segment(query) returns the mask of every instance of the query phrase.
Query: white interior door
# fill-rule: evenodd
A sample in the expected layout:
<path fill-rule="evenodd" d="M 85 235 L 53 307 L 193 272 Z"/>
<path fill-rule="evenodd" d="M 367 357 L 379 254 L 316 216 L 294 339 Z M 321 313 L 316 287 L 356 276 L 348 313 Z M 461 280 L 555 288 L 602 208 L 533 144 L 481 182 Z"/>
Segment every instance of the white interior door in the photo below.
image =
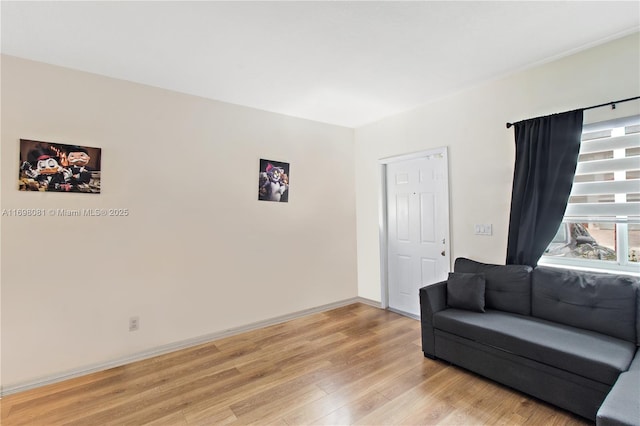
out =
<path fill-rule="evenodd" d="M 389 308 L 415 316 L 420 316 L 418 290 L 423 286 L 446 279 L 450 266 L 449 245 L 448 177 L 446 147 L 426 153 L 423 157 L 388 163 L 386 169 L 386 188 L 387 226 L 388 302 Z"/>

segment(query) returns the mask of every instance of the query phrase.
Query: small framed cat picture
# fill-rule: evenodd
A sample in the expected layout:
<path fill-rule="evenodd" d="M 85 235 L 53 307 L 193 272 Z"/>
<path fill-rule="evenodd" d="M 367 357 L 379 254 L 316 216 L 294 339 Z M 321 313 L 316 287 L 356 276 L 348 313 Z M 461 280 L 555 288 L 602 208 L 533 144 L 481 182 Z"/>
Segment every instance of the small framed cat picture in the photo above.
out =
<path fill-rule="evenodd" d="M 260 159 L 259 174 L 258 199 L 262 201 L 288 202 L 289 194 L 289 175 L 290 169 L 289 163 L 263 159 Z"/>

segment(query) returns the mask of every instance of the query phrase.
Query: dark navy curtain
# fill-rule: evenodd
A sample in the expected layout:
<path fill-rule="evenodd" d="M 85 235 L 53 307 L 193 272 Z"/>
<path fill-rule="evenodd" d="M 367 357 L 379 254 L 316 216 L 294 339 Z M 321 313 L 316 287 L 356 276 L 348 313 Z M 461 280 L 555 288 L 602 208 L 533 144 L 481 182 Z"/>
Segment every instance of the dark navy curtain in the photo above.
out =
<path fill-rule="evenodd" d="M 535 266 L 556 233 L 562 221 L 572 186 L 576 168 L 580 146 L 583 118 L 583 109 L 564 113 L 521 121 L 515 124 L 516 156 L 512 194 L 506 263 Z"/>

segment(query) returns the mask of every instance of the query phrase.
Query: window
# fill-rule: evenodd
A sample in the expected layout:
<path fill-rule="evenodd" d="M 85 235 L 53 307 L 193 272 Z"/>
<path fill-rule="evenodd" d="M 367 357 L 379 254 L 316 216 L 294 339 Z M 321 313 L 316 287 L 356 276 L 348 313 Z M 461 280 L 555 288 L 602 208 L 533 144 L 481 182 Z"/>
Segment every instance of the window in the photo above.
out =
<path fill-rule="evenodd" d="M 632 272 L 640 272 L 640 115 L 583 126 L 581 147 L 573 187 L 563 221 L 556 235 L 542 257 L 541 263 Z"/>

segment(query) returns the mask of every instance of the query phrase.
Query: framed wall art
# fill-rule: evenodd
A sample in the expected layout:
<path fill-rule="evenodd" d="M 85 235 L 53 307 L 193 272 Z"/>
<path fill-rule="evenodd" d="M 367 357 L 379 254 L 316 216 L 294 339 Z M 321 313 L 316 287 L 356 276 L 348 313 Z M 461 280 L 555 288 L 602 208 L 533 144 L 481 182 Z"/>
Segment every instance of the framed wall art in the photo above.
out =
<path fill-rule="evenodd" d="M 100 193 L 101 177 L 101 149 L 92 147 L 31 140 L 21 138 L 20 143 L 19 174 L 19 190 L 26 191 Z"/>
<path fill-rule="evenodd" d="M 258 200 L 280 202 L 288 202 L 290 181 L 289 178 L 290 167 L 289 163 L 282 162 L 263 159 L 260 159 L 259 174 Z"/>

